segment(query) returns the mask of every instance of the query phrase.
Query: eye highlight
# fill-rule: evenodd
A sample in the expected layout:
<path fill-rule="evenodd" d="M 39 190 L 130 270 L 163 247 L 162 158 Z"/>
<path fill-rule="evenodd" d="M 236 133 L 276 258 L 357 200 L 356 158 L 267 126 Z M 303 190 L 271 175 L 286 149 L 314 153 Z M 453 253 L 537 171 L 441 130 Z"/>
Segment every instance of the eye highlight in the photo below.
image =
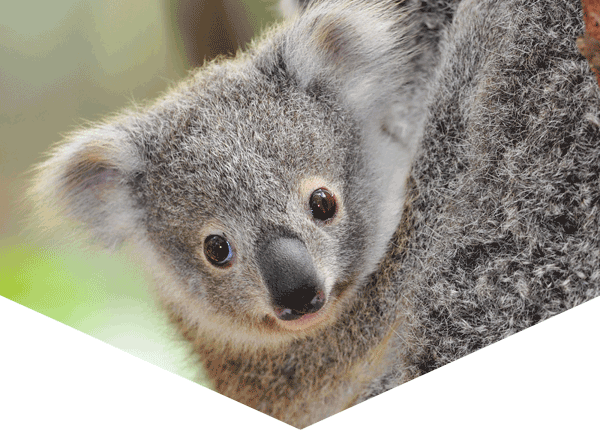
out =
<path fill-rule="evenodd" d="M 233 251 L 231 246 L 227 240 L 223 236 L 215 235 L 209 235 L 204 242 L 204 253 L 209 262 L 215 266 L 220 267 L 228 265 L 231 261 L 233 257 Z"/>
<path fill-rule="evenodd" d="M 337 209 L 337 205 L 335 197 L 332 192 L 324 188 L 320 188 L 312 192 L 309 201 L 309 205 L 313 218 L 320 221 L 327 221 L 335 216 Z"/>

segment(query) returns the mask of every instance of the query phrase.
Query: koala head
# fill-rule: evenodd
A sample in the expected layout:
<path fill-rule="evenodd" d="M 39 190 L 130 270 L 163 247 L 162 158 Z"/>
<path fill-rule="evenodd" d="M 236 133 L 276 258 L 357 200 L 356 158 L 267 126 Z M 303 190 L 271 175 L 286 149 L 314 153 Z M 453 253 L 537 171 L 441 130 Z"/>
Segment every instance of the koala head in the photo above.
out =
<path fill-rule="evenodd" d="M 94 236 L 110 246 L 126 240 L 133 241 L 157 277 L 157 291 L 167 307 L 187 327 L 202 335 L 248 347 L 289 341 L 334 323 L 347 302 L 376 268 L 399 221 L 406 168 L 412 152 L 410 139 L 387 126 L 400 101 L 389 94 L 402 94 L 407 83 L 401 61 L 391 59 L 402 40 L 398 15 L 381 6 L 364 7 L 360 13 L 330 7 L 313 7 L 294 21 L 273 31 L 244 54 L 207 65 L 147 108 L 126 111 L 100 125 L 75 133 L 54 149 L 50 159 L 39 167 L 35 192 L 83 225 Z"/>

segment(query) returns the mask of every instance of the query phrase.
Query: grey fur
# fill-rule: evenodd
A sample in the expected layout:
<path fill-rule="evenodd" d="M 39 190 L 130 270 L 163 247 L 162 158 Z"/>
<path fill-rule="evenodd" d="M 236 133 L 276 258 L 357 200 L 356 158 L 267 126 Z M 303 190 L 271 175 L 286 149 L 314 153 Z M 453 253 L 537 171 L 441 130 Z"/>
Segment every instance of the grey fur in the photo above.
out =
<path fill-rule="evenodd" d="M 406 255 L 395 274 L 408 298 L 405 331 L 409 347 L 404 351 L 406 379 L 427 372 L 599 295 L 600 251 L 598 216 L 600 157 L 599 145 L 599 89 L 584 59 L 576 52 L 575 37 L 583 33 L 580 1 L 532 1 L 488 2 L 462 1 L 442 49 L 442 57 L 420 153 L 413 166 L 414 186 L 410 192 L 411 205 L 405 216 L 412 227 Z"/>
<path fill-rule="evenodd" d="M 285 10 L 294 16 L 236 59 L 211 63 L 149 108 L 124 113 L 105 125 L 77 134 L 57 148 L 49 161 L 40 167 L 36 190 L 109 244 L 131 239 L 145 253 L 158 278 L 157 291 L 173 319 L 195 347 L 218 391 L 301 428 L 599 295 L 600 267 L 600 132 L 600 92 L 585 60 L 577 51 L 574 38 L 584 32 L 579 1 L 522 0 L 476 1 L 415 0 L 406 2 L 333 0 L 312 2 L 296 14 L 290 1 Z M 282 232 L 301 238 L 328 287 L 327 319 L 303 330 L 287 330 L 265 316 L 271 312 L 255 254 L 261 240 Z M 309 191 L 322 182 L 335 191 L 341 206 L 339 217 L 328 225 L 311 221 L 306 207 Z M 202 256 L 202 238 L 218 232 L 232 240 L 237 259 L 229 270 L 212 268 Z"/>

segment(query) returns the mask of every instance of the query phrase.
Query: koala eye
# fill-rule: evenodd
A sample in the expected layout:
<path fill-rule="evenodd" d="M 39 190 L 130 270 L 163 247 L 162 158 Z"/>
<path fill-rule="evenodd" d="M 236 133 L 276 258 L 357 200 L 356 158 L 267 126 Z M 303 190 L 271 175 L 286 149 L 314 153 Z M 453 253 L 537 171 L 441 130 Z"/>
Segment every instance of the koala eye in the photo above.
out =
<path fill-rule="evenodd" d="M 337 208 L 336 204 L 336 200 L 333 194 L 328 190 L 324 188 L 320 188 L 312 192 L 309 203 L 313 218 L 321 221 L 325 221 L 334 217 Z"/>
<path fill-rule="evenodd" d="M 205 239 L 204 246 L 204 251 L 207 259 L 215 266 L 224 266 L 232 260 L 233 252 L 229 242 L 224 237 L 217 235 L 210 235 Z"/>

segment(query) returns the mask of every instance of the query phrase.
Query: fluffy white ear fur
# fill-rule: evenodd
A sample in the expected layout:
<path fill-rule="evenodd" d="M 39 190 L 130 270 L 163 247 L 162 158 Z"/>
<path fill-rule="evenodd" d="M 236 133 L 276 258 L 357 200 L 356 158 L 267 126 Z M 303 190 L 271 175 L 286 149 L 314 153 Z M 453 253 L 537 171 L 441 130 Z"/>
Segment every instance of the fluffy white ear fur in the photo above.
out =
<path fill-rule="evenodd" d="M 84 224 L 94 237 L 111 247 L 119 243 L 135 231 L 138 212 L 133 206 L 129 182 L 136 172 L 141 171 L 141 161 L 133 145 L 128 139 L 125 132 L 110 125 L 105 125 L 78 132 L 56 147 L 47 161 L 37 167 L 35 182 L 31 191 L 33 199 L 38 201 L 37 207 L 44 209 L 40 214 L 44 226 L 52 225 L 57 215 L 62 215 Z"/>
<path fill-rule="evenodd" d="M 307 87 L 316 82 L 339 91 L 343 99 L 343 105 L 351 107 L 360 120 L 371 120 L 374 116 L 379 117 L 395 102 L 393 95 L 400 93 L 397 98 L 402 98 L 403 89 L 414 77 L 411 71 L 411 61 L 416 53 L 409 47 L 412 43 L 408 37 L 411 27 L 409 20 L 393 4 L 361 1 L 338 3 L 334 0 L 325 3 L 310 4 L 286 33 L 286 40 L 283 59 L 303 87 Z M 406 49 L 398 49 L 404 45 Z"/>

